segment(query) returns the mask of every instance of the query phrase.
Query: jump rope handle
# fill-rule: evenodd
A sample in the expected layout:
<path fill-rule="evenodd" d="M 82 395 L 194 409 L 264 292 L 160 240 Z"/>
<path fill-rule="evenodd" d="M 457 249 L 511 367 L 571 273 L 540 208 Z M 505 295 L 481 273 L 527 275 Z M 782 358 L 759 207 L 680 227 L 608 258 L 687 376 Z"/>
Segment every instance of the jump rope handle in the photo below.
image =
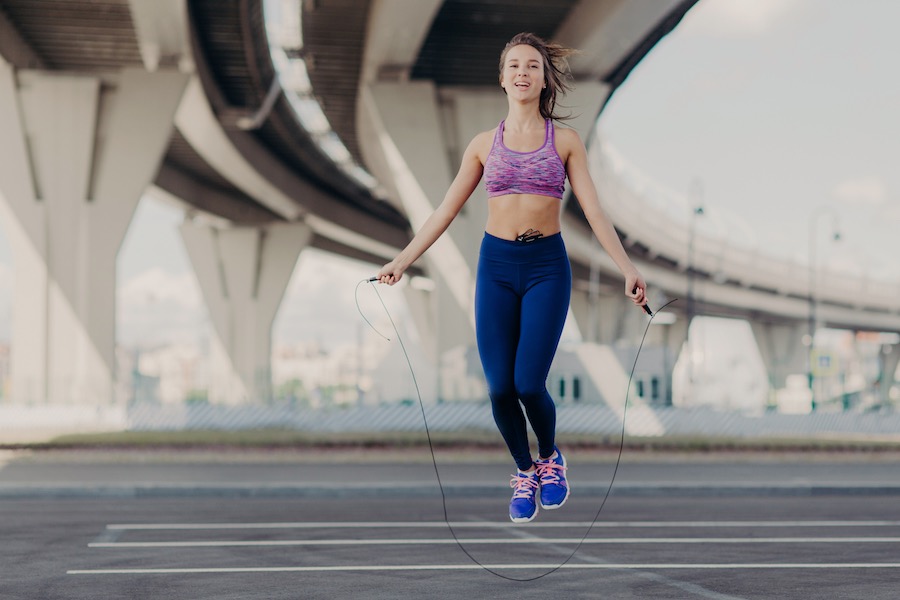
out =
<path fill-rule="evenodd" d="M 642 305 L 643 310 L 650 316 L 652 317 L 654 316 L 652 311 L 647 303 L 646 303 Z M 632 293 L 637 293 L 637 287 L 635 287 L 632 291 Z"/>

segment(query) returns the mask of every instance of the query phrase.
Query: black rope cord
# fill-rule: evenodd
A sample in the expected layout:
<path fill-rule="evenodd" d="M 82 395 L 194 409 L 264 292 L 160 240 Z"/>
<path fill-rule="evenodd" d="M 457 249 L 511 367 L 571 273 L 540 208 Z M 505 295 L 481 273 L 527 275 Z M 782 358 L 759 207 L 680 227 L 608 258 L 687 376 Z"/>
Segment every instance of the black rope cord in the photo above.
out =
<path fill-rule="evenodd" d="M 442 500 L 444 522 L 460 550 L 473 562 L 484 570 L 498 577 L 509 581 L 528 582 L 542 578 L 563 568 L 574 556 L 587 538 L 598 519 L 610 495 L 621 460 L 624 445 L 628 400 L 634 373 L 650 326 L 654 317 L 677 299 L 671 300 L 653 314 L 645 305 L 645 310 L 650 316 L 636 354 L 628 380 L 623 411 L 621 436 L 617 457 L 609 485 L 597 511 L 582 537 L 570 554 L 557 566 L 535 576 L 523 578 L 510 577 L 486 566 L 476 559 L 465 547 L 458 537 L 449 519 L 446 498 L 436 458 L 422 398 L 412 364 L 399 331 L 379 292 L 373 285 L 373 289 L 383 309 L 389 320 L 406 360 L 414 385 L 418 399 L 435 474 Z M 372 329 L 382 337 L 389 341 L 390 339 L 377 330 L 363 313 L 359 303 L 359 286 L 365 283 L 374 283 L 374 278 L 361 280 L 357 285 L 355 291 L 356 306 L 361 316 Z"/>

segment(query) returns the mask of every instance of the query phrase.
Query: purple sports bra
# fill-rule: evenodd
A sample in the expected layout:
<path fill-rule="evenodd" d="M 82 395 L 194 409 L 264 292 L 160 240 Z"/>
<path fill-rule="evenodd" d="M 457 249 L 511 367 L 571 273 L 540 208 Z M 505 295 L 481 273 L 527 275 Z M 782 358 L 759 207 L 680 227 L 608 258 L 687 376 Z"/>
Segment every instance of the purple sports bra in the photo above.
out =
<path fill-rule="evenodd" d="M 546 196 L 562 199 L 566 175 L 565 167 L 555 148 L 554 139 L 554 127 L 551 119 L 546 119 L 544 145 L 532 152 L 519 152 L 508 149 L 503 143 L 504 121 L 501 121 L 495 134 L 492 146 L 484 166 L 484 179 L 489 198 L 509 194 L 530 194 Z"/>

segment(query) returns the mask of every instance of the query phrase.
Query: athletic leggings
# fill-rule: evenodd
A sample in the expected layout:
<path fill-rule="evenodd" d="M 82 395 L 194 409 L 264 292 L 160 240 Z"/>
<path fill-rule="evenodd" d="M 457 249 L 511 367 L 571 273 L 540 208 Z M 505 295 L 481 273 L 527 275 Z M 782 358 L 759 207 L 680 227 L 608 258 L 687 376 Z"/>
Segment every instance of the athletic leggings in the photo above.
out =
<path fill-rule="evenodd" d="M 546 388 L 546 380 L 565 322 L 571 294 L 571 270 L 563 240 L 559 233 L 527 242 L 505 240 L 486 233 L 482 241 L 476 281 L 475 307 L 477 344 L 487 381 L 494 419 L 519 469 L 528 471 L 533 465 L 527 434 L 525 414 L 537 438 L 539 454 L 545 458 L 553 454 L 555 443 L 556 407 Z"/>

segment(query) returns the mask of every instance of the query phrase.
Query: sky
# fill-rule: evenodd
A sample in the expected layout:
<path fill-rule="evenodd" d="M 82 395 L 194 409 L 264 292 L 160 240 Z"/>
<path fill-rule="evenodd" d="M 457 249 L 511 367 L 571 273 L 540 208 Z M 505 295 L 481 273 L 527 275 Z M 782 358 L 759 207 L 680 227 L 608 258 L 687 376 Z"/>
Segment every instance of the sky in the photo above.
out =
<path fill-rule="evenodd" d="M 900 282 L 896 234 L 900 227 L 900 118 L 895 107 L 900 106 L 900 39 L 894 30 L 900 19 L 900 1 L 880 0 L 700 0 L 674 32 L 661 41 L 639 65 L 612 98 L 601 118 L 600 128 L 606 140 L 649 179 L 680 194 L 699 181 L 707 218 L 697 221 L 700 233 L 724 222 L 733 224 L 741 239 L 777 256 L 806 260 L 811 214 L 828 206 L 837 214 L 842 240 L 837 244 L 821 243 L 821 258 L 889 282 Z M 182 211 L 148 197 L 142 199 L 118 257 L 118 343 L 150 347 L 176 341 L 195 342 L 208 337 L 209 321 L 177 229 Z M 359 335 L 360 321 L 352 293 L 358 281 L 373 274 L 375 267 L 309 250 L 302 252 L 272 332 L 275 343 L 315 341 L 328 345 L 352 341 Z M 13 276 L 5 232 L 0 231 L 0 340 L 8 340 Z M 406 314 L 398 289 L 383 294 L 396 319 Z M 363 310 L 376 312 L 381 306 L 363 295 Z M 822 219 L 816 234 L 823 235 L 827 223 Z"/>
<path fill-rule="evenodd" d="M 900 1 L 882 0 L 701 0 L 670 35 L 661 41 L 639 65 L 611 99 L 600 119 L 601 133 L 622 155 L 653 181 L 687 197 L 694 182 L 699 182 L 706 216 L 697 221 L 698 234 L 724 221 L 732 225 L 728 233 L 768 253 L 807 263 L 811 219 L 822 258 L 833 265 L 867 273 L 875 279 L 900 283 L 900 262 L 895 259 L 900 218 L 900 171 L 895 164 L 900 153 L 900 44 L 894 25 L 900 21 Z M 836 214 L 840 243 L 827 245 L 832 219 L 828 212 Z"/>

